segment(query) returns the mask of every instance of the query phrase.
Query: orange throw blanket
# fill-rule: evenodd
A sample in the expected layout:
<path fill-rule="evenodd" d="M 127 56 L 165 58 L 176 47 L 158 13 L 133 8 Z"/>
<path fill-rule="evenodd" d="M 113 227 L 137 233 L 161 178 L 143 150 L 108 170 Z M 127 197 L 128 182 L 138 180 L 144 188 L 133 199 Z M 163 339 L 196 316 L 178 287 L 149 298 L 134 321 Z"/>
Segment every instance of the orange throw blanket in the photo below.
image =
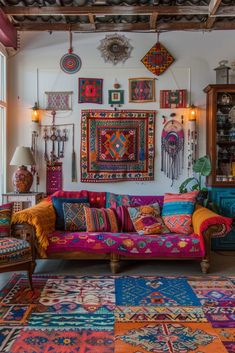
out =
<path fill-rule="evenodd" d="M 229 232 L 231 228 L 232 220 L 231 218 L 221 216 L 210 210 L 204 207 L 198 206 L 197 206 L 192 216 L 192 221 L 194 232 L 194 233 L 202 235 L 205 230 L 209 227 L 213 225 L 219 225 L 217 224 L 223 225 L 223 229 L 218 232 L 213 234 L 213 237 L 219 236 L 221 237 L 225 236 L 227 232 Z"/>
<path fill-rule="evenodd" d="M 56 215 L 52 203 L 47 201 L 43 201 L 38 204 L 32 207 L 15 213 L 12 218 L 12 224 L 21 223 L 27 223 L 35 227 L 37 240 L 39 245 L 39 250 L 40 256 L 45 257 L 45 251 L 49 244 L 48 239 L 48 235 L 55 230 L 55 225 Z"/>

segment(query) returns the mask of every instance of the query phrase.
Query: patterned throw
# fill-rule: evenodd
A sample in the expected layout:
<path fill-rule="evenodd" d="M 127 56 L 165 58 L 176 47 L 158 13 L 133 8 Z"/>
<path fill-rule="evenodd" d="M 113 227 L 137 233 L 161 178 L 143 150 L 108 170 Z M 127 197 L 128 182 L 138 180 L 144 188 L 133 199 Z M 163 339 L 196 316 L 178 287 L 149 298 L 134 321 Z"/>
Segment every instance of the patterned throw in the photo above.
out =
<path fill-rule="evenodd" d="M 235 277 L 203 276 L 182 277 L 130 276 L 60 276 L 38 275 L 33 277 L 34 292 L 29 290 L 27 277 L 17 273 L 0 293 L 0 352 L 7 353 L 138 353 L 235 353 L 235 327 L 234 323 L 235 307 L 234 293 L 235 287 Z"/>
<path fill-rule="evenodd" d="M 172 56 L 163 45 L 159 42 L 157 42 L 145 55 L 142 59 L 141 61 L 149 71 L 158 76 L 165 72 L 168 68 L 174 61 L 174 59 Z"/>
<path fill-rule="evenodd" d="M 128 207 L 128 210 L 132 221 L 136 231 L 139 233 L 137 234 L 143 235 L 156 234 L 169 232 L 169 230 L 168 229 L 164 229 L 164 223 L 160 215 L 160 208 L 158 203 L 155 203 L 155 204 L 136 207 Z"/>
<path fill-rule="evenodd" d="M 82 231 L 86 230 L 86 222 L 85 215 L 84 206 L 89 207 L 90 207 L 90 203 L 69 203 L 65 202 L 67 203 L 63 203 L 63 209 L 65 226 L 65 230 L 68 231 Z"/>
<path fill-rule="evenodd" d="M 116 215 L 114 210 L 110 209 L 100 208 L 102 209 L 84 207 L 86 222 L 86 227 L 88 232 L 100 232 L 98 231 L 105 232 L 118 232 L 118 225 Z"/>
<path fill-rule="evenodd" d="M 81 182 L 110 182 L 128 180 L 154 180 L 154 163 L 155 145 L 154 138 L 155 134 L 154 130 L 155 122 L 155 111 L 131 111 L 125 110 L 121 111 L 97 110 L 83 110 L 82 115 L 81 128 L 82 132 L 81 136 Z"/>
<path fill-rule="evenodd" d="M 0 206 L 0 237 L 10 236 L 11 230 L 11 219 L 13 207 L 13 203 L 8 203 Z"/>
<path fill-rule="evenodd" d="M 15 263 L 19 264 L 22 260 L 22 262 L 27 261 L 31 261 L 32 259 L 31 245 L 25 240 L 11 237 L 12 238 L 6 237 L 0 237 L 0 266 L 9 265 L 9 264 L 13 265 Z"/>
<path fill-rule="evenodd" d="M 171 232 L 175 232 L 181 234 L 189 234 L 193 232 L 192 223 L 192 215 L 194 210 L 197 194 L 198 196 L 198 191 L 194 191 L 189 193 L 179 194 L 165 194 L 164 198 L 164 202 L 163 206 L 162 215 L 164 222 Z"/>
<path fill-rule="evenodd" d="M 102 85 L 103 87 L 103 81 L 102 79 L 94 78 L 79 78 L 79 103 L 91 103 L 102 104 L 102 100 L 103 90 Z"/>

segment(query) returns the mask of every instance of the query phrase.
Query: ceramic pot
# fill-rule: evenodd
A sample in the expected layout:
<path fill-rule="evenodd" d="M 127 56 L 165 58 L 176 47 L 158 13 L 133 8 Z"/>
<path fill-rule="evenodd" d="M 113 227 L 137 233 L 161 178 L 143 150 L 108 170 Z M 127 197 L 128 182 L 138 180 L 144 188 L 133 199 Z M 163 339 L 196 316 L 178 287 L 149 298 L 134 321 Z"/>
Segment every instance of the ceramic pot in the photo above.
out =
<path fill-rule="evenodd" d="M 26 166 L 20 166 L 15 172 L 13 175 L 12 182 L 13 180 L 14 191 L 20 193 L 25 193 L 29 192 L 33 182 L 33 177 L 32 173 L 28 171 Z"/>

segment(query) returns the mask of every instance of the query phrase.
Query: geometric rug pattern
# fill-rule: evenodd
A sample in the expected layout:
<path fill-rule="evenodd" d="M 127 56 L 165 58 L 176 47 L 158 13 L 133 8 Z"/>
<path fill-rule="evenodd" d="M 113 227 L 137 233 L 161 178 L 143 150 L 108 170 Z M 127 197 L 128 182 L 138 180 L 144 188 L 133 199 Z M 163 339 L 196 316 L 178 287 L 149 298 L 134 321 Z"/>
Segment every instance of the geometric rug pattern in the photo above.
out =
<path fill-rule="evenodd" d="M 13 353 L 235 353 L 235 277 L 203 276 L 181 277 L 129 276 L 65 276 L 37 275 L 33 276 L 34 292 L 30 291 L 26 275 L 16 273 L 0 293 L 0 353 L 8 352 Z"/>

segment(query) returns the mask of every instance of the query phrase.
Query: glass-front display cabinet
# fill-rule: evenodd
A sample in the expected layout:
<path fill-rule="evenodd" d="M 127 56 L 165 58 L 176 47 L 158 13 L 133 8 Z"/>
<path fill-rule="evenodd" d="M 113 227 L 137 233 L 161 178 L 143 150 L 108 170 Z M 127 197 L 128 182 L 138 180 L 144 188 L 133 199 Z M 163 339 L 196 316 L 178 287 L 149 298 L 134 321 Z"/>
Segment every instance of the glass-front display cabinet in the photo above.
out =
<path fill-rule="evenodd" d="M 233 218 L 233 224 L 232 229 L 225 237 L 214 239 L 212 241 L 212 248 L 215 250 L 235 250 L 235 84 L 221 85 L 216 84 L 207 86 L 204 90 L 207 95 L 207 154 L 210 156 L 212 164 L 212 173 L 207 179 L 207 185 L 210 192 L 210 198 L 212 202 L 216 204 L 221 214 L 225 216 Z"/>
<path fill-rule="evenodd" d="M 207 154 L 210 155 L 212 164 L 212 172 L 207 181 L 207 185 L 210 186 L 225 187 L 223 186 L 231 187 L 235 187 L 235 85 L 215 85 L 208 85 L 204 90 L 207 94 Z"/>

